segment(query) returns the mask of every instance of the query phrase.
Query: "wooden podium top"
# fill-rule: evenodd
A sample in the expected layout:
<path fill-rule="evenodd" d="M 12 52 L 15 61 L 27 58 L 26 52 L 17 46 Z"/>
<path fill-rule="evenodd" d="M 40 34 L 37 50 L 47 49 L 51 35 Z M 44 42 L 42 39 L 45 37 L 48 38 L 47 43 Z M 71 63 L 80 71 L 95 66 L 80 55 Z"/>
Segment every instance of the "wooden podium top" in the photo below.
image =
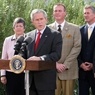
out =
<path fill-rule="evenodd" d="M 54 69 L 56 68 L 56 63 L 51 61 L 33 61 L 27 60 L 25 61 L 26 65 L 25 70 L 30 70 L 37 71 L 41 70 Z M 9 64 L 10 60 L 6 60 L 0 59 L 0 69 L 9 69 L 10 70 Z"/>
<path fill-rule="evenodd" d="M 57 68 L 56 67 L 56 63 L 51 61 L 31 61 L 27 60 L 26 63 L 26 68 L 24 69 L 29 70 L 37 70 L 35 71 L 40 70 L 53 69 Z"/>

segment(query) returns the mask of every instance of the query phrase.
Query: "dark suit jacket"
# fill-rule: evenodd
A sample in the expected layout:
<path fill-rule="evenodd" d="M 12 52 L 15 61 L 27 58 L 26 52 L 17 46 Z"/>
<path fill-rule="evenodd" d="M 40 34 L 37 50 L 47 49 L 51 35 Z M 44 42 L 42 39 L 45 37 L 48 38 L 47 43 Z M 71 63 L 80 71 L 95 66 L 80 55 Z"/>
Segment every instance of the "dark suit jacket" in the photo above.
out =
<path fill-rule="evenodd" d="M 61 56 L 62 42 L 62 37 L 60 33 L 55 31 L 56 30 L 53 30 L 48 27 L 47 26 L 43 33 L 39 44 L 38 48 L 34 54 L 34 50 L 35 38 L 36 30 L 34 30 L 28 33 L 28 36 L 31 36 L 33 40 L 32 41 L 29 45 L 28 48 L 29 56 L 27 57 L 36 56 L 42 56 L 45 60 L 45 61 L 49 60 L 53 61 L 57 61 L 59 60 Z M 42 71 L 31 71 L 30 74 L 30 79 L 31 77 L 30 83 L 32 83 L 32 77 L 34 77 L 34 81 L 37 89 L 40 90 L 48 90 L 55 89 L 56 85 L 56 70 L 46 70 Z"/>
<path fill-rule="evenodd" d="M 85 71 L 82 68 L 80 68 L 80 66 L 83 62 L 90 62 L 90 63 L 93 63 L 93 53 L 94 53 L 94 48 L 95 48 L 95 27 L 89 40 L 88 40 L 87 25 L 83 26 L 80 28 L 80 31 L 81 31 L 81 36 L 82 36 L 82 48 L 81 48 L 81 51 L 78 60 L 79 61 L 79 78 L 85 78 L 86 77 L 86 72 L 88 74 L 87 72 L 93 72 L 93 70 L 90 71 Z M 90 73 L 89 74 L 90 74 Z"/>

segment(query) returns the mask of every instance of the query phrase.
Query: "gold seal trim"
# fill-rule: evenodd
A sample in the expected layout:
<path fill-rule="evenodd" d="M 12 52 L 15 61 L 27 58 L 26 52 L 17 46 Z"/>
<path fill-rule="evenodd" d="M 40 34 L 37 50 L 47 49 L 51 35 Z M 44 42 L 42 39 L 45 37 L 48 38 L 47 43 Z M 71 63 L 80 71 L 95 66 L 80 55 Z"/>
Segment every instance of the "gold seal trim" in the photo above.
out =
<path fill-rule="evenodd" d="M 14 55 L 10 61 L 9 64 L 9 68 L 10 66 L 11 71 L 17 74 L 19 74 L 23 72 L 26 66 L 25 59 L 18 55 Z"/>

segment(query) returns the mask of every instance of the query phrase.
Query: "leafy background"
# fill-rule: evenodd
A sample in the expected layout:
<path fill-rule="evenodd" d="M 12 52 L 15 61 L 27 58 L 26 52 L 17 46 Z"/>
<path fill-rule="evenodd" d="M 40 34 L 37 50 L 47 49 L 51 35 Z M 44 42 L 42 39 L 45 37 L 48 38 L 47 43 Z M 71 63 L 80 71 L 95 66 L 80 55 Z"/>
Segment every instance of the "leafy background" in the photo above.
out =
<path fill-rule="evenodd" d="M 83 7 L 87 3 L 82 0 L 0 0 L 0 55 L 1 57 L 2 49 L 3 42 L 5 38 L 6 37 L 12 35 L 14 33 L 12 27 L 13 20 L 17 17 L 23 17 L 25 19 L 26 23 L 26 32 L 28 32 L 34 29 L 33 25 L 31 23 L 30 18 L 30 14 L 31 10 L 35 9 L 36 8 L 41 8 L 45 10 L 47 12 L 48 16 L 48 24 L 53 22 L 54 20 L 52 14 L 52 9 L 53 5 L 60 2 L 65 4 L 67 9 L 67 15 L 66 20 L 70 22 L 74 23 L 80 26 L 84 24 L 85 23 L 83 17 Z M 4 95 L 5 93 L 5 85 L 4 85 L 0 83 L 0 95 Z M 78 83 L 76 79 L 75 91 L 74 89 L 74 95 L 78 95 Z M 95 5 L 95 3 L 92 3 L 93 0 L 92 1 L 90 0 L 84 0 L 88 3 Z"/>

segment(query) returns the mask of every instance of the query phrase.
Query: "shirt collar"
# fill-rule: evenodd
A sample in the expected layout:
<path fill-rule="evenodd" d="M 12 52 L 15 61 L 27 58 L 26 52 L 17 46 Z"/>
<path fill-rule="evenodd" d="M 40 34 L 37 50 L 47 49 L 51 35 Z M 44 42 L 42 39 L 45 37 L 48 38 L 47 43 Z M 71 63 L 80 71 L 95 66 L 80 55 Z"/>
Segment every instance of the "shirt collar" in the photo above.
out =
<path fill-rule="evenodd" d="M 66 21 L 65 20 L 59 25 L 61 25 L 61 30 L 62 30 Z M 59 22 L 58 24 L 55 20 L 55 24 L 57 28 L 58 29 Z"/>
<path fill-rule="evenodd" d="M 41 34 L 41 36 L 46 28 L 46 27 L 45 25 L 44 30 L 43 28 L 40 32 L 38 29 L 36 33 L 38 34 L 39 31 Z"/>
<path fill-rule="evenodd" d="M 14 34 L 11 39 L 11 41 L 17 40 L 16 34 Z M 25 37 L 25 35 L 26 37 L 25 32 L 23 36 Z M 20 36 L 21 36 L 21 35 L 20 34 Z"/>
<path fill-rule="evenodd" d="M 95 23 L 94 23 L 90 25 L 87 23 L 87 26 L 92 28 L 93 30 L 95 26 Z"/>
<path fill-rule="evenodd" d="M 11 39 L 11 41 L 16 40 L 17 39 L 15 34 L 14 34 Z"/>

